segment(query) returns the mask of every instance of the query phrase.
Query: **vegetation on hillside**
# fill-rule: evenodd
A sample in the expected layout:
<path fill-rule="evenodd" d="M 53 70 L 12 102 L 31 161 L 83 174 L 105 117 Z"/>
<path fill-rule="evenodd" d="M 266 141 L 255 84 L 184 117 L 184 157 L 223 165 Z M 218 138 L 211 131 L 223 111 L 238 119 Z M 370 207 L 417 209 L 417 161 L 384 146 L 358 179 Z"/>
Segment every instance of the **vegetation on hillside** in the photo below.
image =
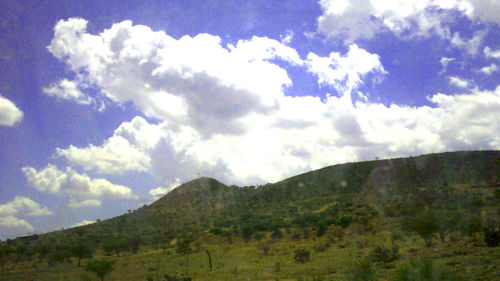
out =
<path fill-rule="evenodd" d="M 482 151 L 434 154 L 398 159 L 370 161 L 337 165 L 299 175 L 273 184 L 241 187 L 225 185 L 214 179 L 202 178 L 183 184 L 156 202 L 118 217 L 89 225 L 46 234 L 23 237 L 0 243 L 0 280 L 65 280 L 92 280 L 91 272 L 107 280 L 254 280 L 460 280 L 492 280 L 500 274 L 500 151 Z"/>

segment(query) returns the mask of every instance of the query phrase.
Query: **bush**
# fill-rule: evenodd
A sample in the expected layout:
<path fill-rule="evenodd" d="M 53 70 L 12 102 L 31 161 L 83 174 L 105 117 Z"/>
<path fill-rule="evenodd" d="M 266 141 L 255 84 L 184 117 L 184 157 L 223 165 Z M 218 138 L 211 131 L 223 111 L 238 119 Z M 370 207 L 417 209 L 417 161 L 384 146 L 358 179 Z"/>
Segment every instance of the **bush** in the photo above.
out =
<path fill-rule="evenodd" d="M 392 232 L 391 235 L 391 241 L 394 242 L 399 241 L 403 241 L 405 240 L 403 234 L 402 234 L 399 232 Z"/>
<path fill-rule="evenodd" d="M 413 217 L 408 219 L 403 222 L 403 226 L 412 231 L 416 233 L 424 239 L 426 247 L 432 247 L 432 240 L 435 233 L 439 232 L 440 228 L 440 224 L 432 210 L 425 210 L 418 213 Z"/>
<path fill-rule="evenodd" d="M 329 238 L 331 242 L 342 241 L 345 235 L 345 232 L 343 228 L 339 226 L 335 225 L 331 225 L 328 229 L 326 236 Z"/>
<path fill-rule="evenodd" d="M 470 237 L 468 242 L 472 244 L 476 247 L 483 247 L 487 245 L 485 241 L 486 240 L 485 237 L 484 233 L 480 232 L 474 232 L 471 237 Z"/>
<path fill-rule="evenodd" d="M 357 261 L 351 265 L 348 273 L 351 277 L 350 281 L 351 280 L 368 281 L 372 281 L 377 280 L 377 275 L 376 268 L 372 262 L 368 259 L 366 258 Z"/>
<path fill-rule="evenodd" d="M 295 252 L 294 258 L 296 262 L 298 262 L 302 264 L 304 264 L 310 261 L 310 251 L 305 249 L 297 249 Z"/>
<path fill-rule="evenodd" d="M 330 242 L 327 240 L 326 240 L 323 239 L 316 242 L 313 247 L 314 251 L 318 252 L 322 252 L 326 250 L 330 247 Z"/>
<path fill-rule="evenodd" d="M 279 239 L 283 238 L 283 233 L 279 230 L 274 231 L 271 235 L 271 238 L 274 239 Z"/>
<path fill-rule="evenodd" d="M 257 248 L 263 251 L 265 255 L 269 255 L 271 252 L 271 243 L 268 241 L 262 241 L 257 244 Z"/>
<path fill-rule="evenodd" d="M 354 219 L 350 216 L 341 216 L 336 222 L 336 224 L 340 226 L 345 229 L 353 220 Z"/>
<path fill-rule="evenodd" d="M 399 248 L 395 245 L 393 245 L 390 249 L 386 247 L 383 245 L 377 245 L 372 251 L 370 258 L 373 262 L 376 262 L 382 264 L 386 264 L 396 260 L 400 258 L 399 252 Z"/>
<path fill-rule="evenodd" d="M 402 266 L 397 272 L 394 281 L 458 281 L 465 280 L 458 275 L 454 272 L 445 267 L 441 266 L 437 266 L 433 264 L 430 260 L 423 260 L 419 262 L 412 261 L 410 264 Z"/>
<path fill-rule="evenodd" d="M 484 234 L 484 240 L 487 246 L 490 247 L 497 247 L 500 243 L 500 231 L 496 231 L 495 229 L 487 228 L 486 227 Z"/>
<path fill-rule="evenodd" d="M 88 271 L 95 273 L 101 280 L 102 281 L 106 275 L 113 271 L 114 262 L 116 261 L 112 260 L 92 260 L 86 265 L 85 270 Z"/>
<path fill-rule="evenodd" d="M 191 277 L 185 276 L 182 274 L 175 274 L 171 275 L 169 274 L 165 274 L 164 278 L 165 276 L 166 281 L 191 281 L 192 279 Z"/>

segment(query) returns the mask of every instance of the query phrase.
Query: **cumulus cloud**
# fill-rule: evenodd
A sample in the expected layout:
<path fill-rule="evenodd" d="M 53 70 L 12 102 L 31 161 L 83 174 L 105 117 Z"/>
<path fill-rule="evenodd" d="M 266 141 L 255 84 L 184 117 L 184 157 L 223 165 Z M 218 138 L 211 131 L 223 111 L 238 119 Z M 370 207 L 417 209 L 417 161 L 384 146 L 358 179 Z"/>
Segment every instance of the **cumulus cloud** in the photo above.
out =
<path fill-rule="evenodd" d="M 318 19 L 318 31 L 331 38 L 340 38 L 348 42 L 353 42 L 359 39 L 372 39 L 377 33 L 392 32 L 398 36 L 405 38 L 418 36 L 425 37 L 436 35 L 453 41 L 453 44 L 475 54 L 478 44 L 481 40 L 482 34 L 478 34 L 471 39 L 466 41 L 457 34 L 452 35 L 449 28 L 449 24 L 458 13 L 474 21 L 478 20 L 487 23 L 500 23 L 500 18 L 496 12 L 500 7 L 500 3 L 496 1 L 464 0 L 396 0 L 392 1 L 376 0 L 319 0 L 323 13 Z"/>
<path fill-rule="evenodd" d="M 114 132 L 121 135 L 151 158 L 151 172 L 163 185 L 150 191 L 150 195 L 157 196 L 164 194 L 177 184 L 194 178 L 198 175 L 211 176 L 230 184 L 242 184 L 272 182 L 298 173 L 336 163 L 372 159 L 376 156 L 385 157 L 405 156 L 439 151 L 473 149 L 500 149 L 500 137 L 494 133 L 500 129 L 496 116 L 500 108 L 500 87 L 494 91 L 471 90 L 468 94 L 452 95 L 438 94 L 428 97 L 433 106 L 412 107 L 400 105 L 387 105 L 365 101 L 353 103 L 347 94 L 340 97 L 328 96 L 325 102 L 315 97 L 284 97 L 280 102 L 280 110 L 272 115 L 260 115 L 248 116 L 243 120 L 250 129 L 243 135 L 215 135 L 209 138 L 202 138 L 197 131 L 190 127 L 176 128 L 169 127 L 165 122 L 154 125 L 139 117 L 124 123 Z M 145 135 L 157 136 L 147 140 L 143 139 Z"/>
<path fill-rule="evenodd" d="M 500 59 L 500 50 L 491 50 L 491 48 L 489 47 L 485 47 L 483 51 L 484 54 L 486 58 Z"/>
<path fill-rule="evenodd" d="M 156 188 L 149 191 L 149 195 L 153 196 L 156 200 L 157 199 L 166 194 L 181 184 L 181 182 L 179 178 L 176 178 L 175 181 L 168 186 L 167 187 L 163 187 L 161 186 Z"/>
<path fill-rule="evenodd" d="M 0 217 L 0 231 L 7 237 L 15 237 L 28 234 L 33 232 L 34 228 L 31 224 L 26 221 L 22 219 L 17 218 L 13 216 L 7 216 L 5 217 Z"/>
<path fill-rule="evenodd" d="M 491 75 L 494 72 L 498 70 L 498 65 L 496 64 L 490 64 L 489 66 L 483 67 L 479 70 L 483 73 L 487 75 Z"/>
<path fill-rule="evenodd" d="M 0 125 L 8 126 L 12 126 L 16 123 L 22 120 L 23 116 L 23 112 L 18 108 L 17 108 L 15 104 L 6 98 L 0 95 Z"/>
<path fill-rule="evenodd" d="M 87 207 L 99 207 L 101 206 L 101 202 L 99 200 L 91 199 L 80 201 L 78 201 L 74 199 L 70 199 L 70 200 L 67 205 L 69 208 L 74 209 L 82 208 Z"/>
<path fill-rule="evenodd" d="M 65 149 L 57 148 L 56 155 L 66 158 L 69 162 L 82 167 L 86 170 L 95 170 L 105 174 L 110 174 L 123 173 L 129 171 L 144 171 L 149 169 L 151 165 L 149 156 L 132 144 L 126 139 L 119 135 L 115 135 L 107 140 L 101 147 L 97 147 L 91 144 L 88 148 L 83 149 L 75 147 L 71 145 Z"/>
<path fill-rule="evenodd" d="M 38 203 L 34 201 L 29 198 L 21 196 L 16 196 L 13 200 L 7 203 L 0 205 L 0 216 L 24 215 L 29 216 L 40 216 L 49 215 L 53 213 L 46 208 L 48 207 L 41 207 Z"/>
<path fill-rule="evenodd" d="M 476 55 L 478 52 L 480 47 L 481 47 L 485 37 L 488 31 L 486 30 L 478 30 L 480 31 L 476 31 L 470 39 L 465 39 L 460 36 L 458 32 L 455 32 L 453 36 L 450 41 L 452 45 L 459 49 L 466 51 L 468 54 L 472 55 Z"/>
<path fill-rule="evenodd" d="M 386 157 L 394 157 L 449 150 L 461 150 L 469 148 L 499 149 L 500 141 L 494 132 L 500 130 L 496 117 L 498 111 L 500 90 L 491 91 L 467 90 L 467 94 L 438 94 L 428 97 L 433 106 L 384 105 L 365 98 L 353 103 L 352 95 L 364 96 L 358 89 L 367 79 L 381 79 L 386 73 L 378 56 L 351 44 L 346 54 L 331 52 L 327 58 L 311 53 L 302 60 L 295 50 L 275 40 L 259 37 L 243 40 L 234 45 L 222 46 L 220 38 L 207 34 L 175 39 L 162 32 L 155 32 L 144 26 L 135 26 L 129 21 L 116 24 L 97 35 L 86 33 L 86 20 L 72 19 L 57 23 L 54 38 L 49 48 L 54 55 L 66 63 L 88 83 L 94 85 L 112 101 L 120 103 L 131 101 L 147 116 L 154 117 L 150 122 L 139 116 L 121 124 L 102 144 L 57 149 L 56 155 L 65 159 L 72 166 L 80 166 L 85 170 L 103 174 L 117 174 L 127 171 L 147 171 L 157 178 L 160 186 L 150 191 L 151 196 L 160 196 L 176 185 L 201 175 L 214 177 L 229 184 L 246 184 L 272 182 L 298 173 L 336 163 Z M 327 95 L 326 99 L 310 96 L 293 97 L 284 95 L 283 89 L 292 83 L 285 68 L 276 64 L 276 60 L 305 69 L 316 76 L 319 84 L 337 90 L 338 95 Z M 399 5 L 378 7 L 382 27 L 402 31 L 407 27 L 402 19 L 420 16 L 414 13 L 428 14 L 428 1 L 411 1 Z M 41 190 L 70 193 L 71 189 L 57 182 L 66 182 L 70 169 L 63 172 L 50 165 L 40 172 L 26 166 L 25 173 L 34 186 Z M 355 2 L 343 1 L 330 8 L 332 14 L 343 15 Z M 437 1 L 440 9 L 468 10 L 463 6 Z M 449 83 L 468 88 L 468 82 L 453 76 Z M 443 68 L 454 59 L 442 58 Z M 434 28 L 432 22 L 420 32 Z M 381 5 L 380 0 L 366 6 Z M 424 21 L 419 20 L 417 27 L 421 28 Z M 457 120 L 463 120 L 463 124 L 457 125 Z"/>
<path fill-rule="evenodd" d="M 496 1 L 472 0 L 464 0 L 460 1 L 456 0 L 457 2 L 461 2 L 465 5 L 469 5 L 470 8 L 468 9 L 469 13 L 467 13 L 470 17 L 481 20 L 487 23 L 493 23 L 500 24 L 500 15 L 497 13 L 500 9 L 500 2 L 495 0 Z"/>
<path fill-rule="evenodd" d="M 321 85 L 332 85 L 342 93 L 347 92 L 357 87 L 363 83 L 361 78 L 370 72 L 380 76 L 386 73 L 381 63 L 378 55 L 370 53 L 363 49 L 359 48 L 355 43 L 349 46 L 349 52 L 343 57 L 340 53 L 334 52 L 330 53 L 329 57 L 320 57 L 313 53 L 309 53 L 307 57 L 307 62 L 308 71 L 315 74 L 318 78 L 318 83 Z"/>
<path fill-rule="evenodd" d="M 132 25 L 131 20 L 115 24 L 98 35 L 89 34 L 86 30 L 87 21 L 80 19 L 73 19 L 59 21 L 54 28 L 54 37 L 48 48 L 50 52 L 82 77 L 82 82 L 97 86 L 103 95 L 113 101 L 121 103 L 130 101 L 147 116 L 193 127 L 204 135 L 216 133 L 241 134 L 246 129 L 240 119 L 248 114 L 274 111 L 278 99 L 283 93 L 283 88 L 291 85 L 291 81 L 284 69 L 270 61 L 278 59 L 294 64 L 302 63 L 296 51 L 276 40 L 260 37 L 240 41 L 235 45 L 222 46 L 220 37 L 207 34 L 200 34 L 193 37 L 185 36 L 177 40 L 162 32 L 154 32 L 148 26 Z"/>
<path fill-rule="evenodd" d="M 42 89 L 43 93 L 49 96 L 51 96 L 59 99 L 63 99 L 75 101 L 76 103 L 83 104 L 90 104 L 92 101 L 92 99 L 83 93 L 81 91 L 78 87 L 78 82 L 72 81 L 66 79 L 62 79 L 57 83 L 53 83 L 48 87 Z"/>
<path fill-rule="evenodd" d="M 84 220 L 72 226 L 73 227 L 77 227 L 86 225 L 90 224 L 95 223 L 95 221 L 89 220 Z"/>
<path fill-rule="evenodd" d="M 454 86 L 461 88 L 467 88 L 469 86 L 469 82 L 468 81 L 463 79 L 459 77 L 457 77 L 451 76 L 453 77 L 449 77 L 449 83 Z"/>
<path fill-rule="evenodd" d="M 448 65 L 452 62 L 456 60 L 455 58 L 442 57 L 440 60 L 441 66 L 442 64 L 442 69 L 439 73 L 439 74 L 443 74 L 447 71 Z"/>
<path fill-rule="evenodd" d="M 446 21 L 442 13 L 439 12 L 440 9 L 455 9 L 464 10 L 465 7 L 458 5 L 451 5 L 444 7 L 443 1 L 417 0 L 403 0 L 389 1 L 372 0 L 368 1 L 354 0 L 319 0 L 323 13 L 318 19 L 318 30 L 329 37 L 336 38 L 340 37 L 348 42 L 352 42 L 358 39 L 372 39 L 377 33 L 389 31 L 401 36 L 427 36 L 432 33 L 438 34 L 446 37 L 449 31 L 443 26 L 442 22 Z"/>
<path fill-rule="evenodd" d="M 37 170 L 28 166 L 21 168 L 28 181 L 31 185 L 40 191 L 55 194 L 65 194 L 73 197 L 82 199 L 101 198 L 131 198 L 131 192 L 130 188 L 120 185 L 116 185 L 102 178 L 93 179 L 85 174 L 80 174 L 75 171 L 71 167 L 67 167 L 64 171 L 58 169 L 55 165 L 49 164 L 44 170 Z"/>

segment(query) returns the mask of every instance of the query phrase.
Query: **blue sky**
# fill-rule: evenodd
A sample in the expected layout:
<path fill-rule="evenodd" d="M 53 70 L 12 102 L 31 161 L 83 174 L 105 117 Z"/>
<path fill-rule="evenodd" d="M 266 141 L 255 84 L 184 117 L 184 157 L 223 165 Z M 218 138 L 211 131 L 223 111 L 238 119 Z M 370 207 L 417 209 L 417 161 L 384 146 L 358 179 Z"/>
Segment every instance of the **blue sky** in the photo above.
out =
<path fill-rule="evenodd" d="M 307 171 L 338 163 L 447 151 L 500 149 L 500 12 L 500 1 L 460 0 L 411 0 L 233 1 L 52 1 L 44 2 L 7 0 L 0 4 L 0 238 L 5 239 L 27 234 L 44 232 L 115 216 L 149 203 L 163 195 L 179 184 L 200 176 L 214 177 L 227 184 L 245 185 L 272 182 Z"/>

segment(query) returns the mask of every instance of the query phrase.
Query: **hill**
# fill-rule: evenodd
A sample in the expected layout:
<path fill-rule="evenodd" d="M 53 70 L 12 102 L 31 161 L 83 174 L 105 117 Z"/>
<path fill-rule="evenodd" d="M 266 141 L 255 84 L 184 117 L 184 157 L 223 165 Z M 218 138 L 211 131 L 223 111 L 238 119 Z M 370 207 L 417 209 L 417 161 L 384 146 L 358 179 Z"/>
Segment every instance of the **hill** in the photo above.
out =
<path fill-rule="evenodd" d="M 471 151 L 431 154 L 414 157 L 340 164 L 305 173 L 270 185 L 241 187 L 229 186 L 210 178 L 201 178 L 182 184 L 154 203 L 118 217 L 88 225 L 47 234 L 21 238 L 9 241 L 10 248 L 26 245 L 37 248 L 41 245 L 74 245 L 84 242 L 92 245 L 104 255 L 129 251 L 136 255 L 140 244 L 144 251 L 175 249 L 179 253 L 184 253 L 181 244 L 196 252 L 203 248 L 215 250 L 214 245 L 229 243 L 229 247 L 240 254 L 251 243 L 257 243 L 255 247 L 263 249 L 266 257 L 271 250 L 261 241 L 281 241 L 292 244 L 301 241 L 310 248 L 319 247 L 329 248 L 331 243 L 339 243 L 345 232 L 352 238 L 365 235 L 369 241 L 390 230 L 393 236 L 396 230 L 421 237 L 427 246 L 433 245 L 432 238 L 437 234 L 442 243 L 450 242 L 453 237 L 459 241 L 468 241 L 473 238 L 493 246 L 500 235 L 499 203 L 500 197 L 500 151 Z M 427 235 L 420 233 L 417 224 L 420 217 L 425 217 L 425 221 L 436 221 L 437 228 Z M 493 269 L 488 276 L 498 273 L 498 269 Z M 473 233 L 481 233 L 481 238 Z M 351 245 L 343 245 L 350 249 Z"/>

